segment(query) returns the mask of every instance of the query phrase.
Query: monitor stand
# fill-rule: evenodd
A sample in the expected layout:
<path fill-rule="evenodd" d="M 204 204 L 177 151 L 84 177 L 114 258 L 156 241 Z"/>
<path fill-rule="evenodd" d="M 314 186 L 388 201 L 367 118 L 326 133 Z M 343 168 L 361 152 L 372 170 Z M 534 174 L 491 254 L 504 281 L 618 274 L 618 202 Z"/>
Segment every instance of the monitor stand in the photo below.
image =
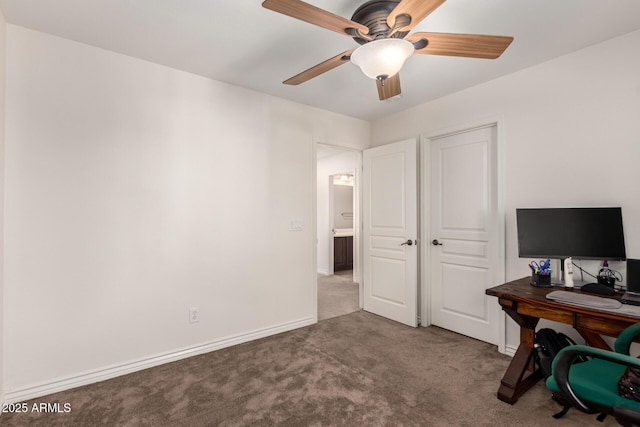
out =
<path fill-rule="evenodd" d="M 575 289 L 579 289 L 583 286 L 591 282 L 589 282 L 581 280 L 575 280 L 574 278 L 574 284 L 573 288 Z M 552 287 L 559 287 L 564 288 L 565 286 L 564 281 L 559 279 L 555 279 L 557 280 L 552 280 L 551 283 Z M 566 288 L 569 289 L 571 288 Z"/>
<path fill-rule="evenodd" d="M 551 281 L 551 285 L 554 287 L 560 287 L 565 288 L 565 283 L 563 279 L 565 274 L 564 267 L 564 263 L 565 257 L 560 260 L 560 278 Z M 574 284 L 573 288 L 578 289 L 590 282 L 582 280 L 573 279 Z"/>

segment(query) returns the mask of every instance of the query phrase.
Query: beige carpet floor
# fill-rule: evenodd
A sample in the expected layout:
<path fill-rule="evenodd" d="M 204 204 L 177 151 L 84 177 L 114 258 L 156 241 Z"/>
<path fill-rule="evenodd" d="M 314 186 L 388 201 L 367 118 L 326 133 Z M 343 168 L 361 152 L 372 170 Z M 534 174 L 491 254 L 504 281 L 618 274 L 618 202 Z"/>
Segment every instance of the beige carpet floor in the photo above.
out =
<path fill-rule="evenodd" d="M 364 312 L 360 311 L 323 321 L 309 327 L 149 369 L 114 379 L 44 397 L 31 402 L 58 402 L 71 404 L 71 412 L 56 414 L 3 414 L 0 421 L 3 426 L 378 426 L 611 426 L 617 424 L 610 417 L 600 424 L 594 417 L 572 409 L 563 419 L 556 420 L 550 417 L 559 408 L 541 382 L 512 406 L 497 400 L 495 394 L 501 377 L 510 359 L 497 353 L 496 347 L 436 327 L 410 328 Z"/>
<path fill-rule="evenodd" d="M 318 275 L 318 320 L 323 320 L 355 312 L 359 310 L 358 302 L 359 298 L 358 291 L 358 284 L 353 282 L 353 277 L 352 270 L 336 272 L 334 275 Z"/>

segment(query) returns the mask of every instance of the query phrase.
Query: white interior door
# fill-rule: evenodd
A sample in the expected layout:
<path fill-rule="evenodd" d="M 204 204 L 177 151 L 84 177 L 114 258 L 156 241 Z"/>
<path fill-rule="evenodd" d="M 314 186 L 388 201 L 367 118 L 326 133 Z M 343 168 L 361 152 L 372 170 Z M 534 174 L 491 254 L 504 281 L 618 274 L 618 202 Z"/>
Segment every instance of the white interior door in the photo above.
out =
<path fill-rule="evenodd" d="M 414 139 L 365 150 L 363 158 L 363 254 L 364 310 L 414 327 L 417 326 L 417 263 L 418 259 L 417 238 L 417 155 L 416 140 Z"/>
<path fill-rule="evenodd" d="M 430 249 L 431 323 L 436 325 L 490 343 L 497 344 L 499 332 L 498 317 L 500 312 L 496 298 L 485 296 L 485 289 L 495 286 L 499 251 L 498 241 L 497 178 L 497 149 L 496 126 L 491 126 L 432 140 L 430 146 L 430 217 L 429 221 L 431 245 Z"/>

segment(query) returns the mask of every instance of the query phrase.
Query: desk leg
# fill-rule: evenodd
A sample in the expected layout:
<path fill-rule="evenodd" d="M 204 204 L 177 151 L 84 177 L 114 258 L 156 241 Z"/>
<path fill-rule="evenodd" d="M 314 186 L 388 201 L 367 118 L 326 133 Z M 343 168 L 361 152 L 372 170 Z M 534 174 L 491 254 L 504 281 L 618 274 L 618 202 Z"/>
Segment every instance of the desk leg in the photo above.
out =
<path fill-rule="evenodd" d="M 606 342 L 599 334 L 581 329 L 575 328 L 585 340 L 587 344 L 592 347 L 606 350 L 611 351 L 611 348 Z"/>
<path fill-rule="evenodd" d="M 504 311 L 512 318 L 516 321 L 521 328 L 521 342 L 513 358 L 502 379 L 497 395 L 498 399 L 510 404 L 514 404 L 520 396 L 542 378 L 540 370 L 535 368 L 534 353 L 535 327 L 540 319 L 522 315 L 517 313 L 514 301 L 500 301 Z"/>
<path fill-rule="evenodd" d="M 531 370 L 530 366 L 533 365 L 533 360 L 534 350 L 523 343 L 521 343 L 504 376 L 501 381 L 497 394 L 498 399 L 510 404 L 514 404 L 522 394 L 530 388 L 538 381 L 542 378 L 539 370 Z"/>

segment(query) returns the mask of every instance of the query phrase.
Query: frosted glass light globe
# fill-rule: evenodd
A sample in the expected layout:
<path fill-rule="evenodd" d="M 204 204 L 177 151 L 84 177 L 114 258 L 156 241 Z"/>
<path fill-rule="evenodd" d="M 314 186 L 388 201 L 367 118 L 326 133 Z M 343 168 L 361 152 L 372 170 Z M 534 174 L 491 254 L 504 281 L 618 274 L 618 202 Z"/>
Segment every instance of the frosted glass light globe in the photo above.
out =
<path fill-rule="evenodd" d="M 367 77 L 374 79 L 384 79 L 393 76 L 399 72 L 407 58 L 413 54 L 414 50 L 413 44 L 406 40 L 395 38 L 390 38 L 372 41 L 357 48 L 351 55 L 351 62 L 358 66 Z"/>

